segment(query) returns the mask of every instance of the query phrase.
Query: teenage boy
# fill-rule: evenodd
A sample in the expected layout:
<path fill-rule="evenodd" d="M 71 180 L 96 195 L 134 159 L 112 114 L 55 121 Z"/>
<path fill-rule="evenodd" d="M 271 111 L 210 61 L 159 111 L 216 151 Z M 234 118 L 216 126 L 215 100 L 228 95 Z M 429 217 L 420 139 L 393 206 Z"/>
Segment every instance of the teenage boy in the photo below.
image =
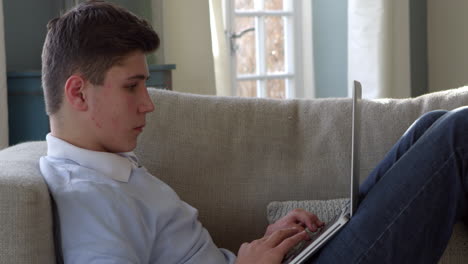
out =
<path fill-rule="evenodd" d="M 90 1 L 79 5 L 60 17 L 50 21 L 42 55 L 43 84 L 46 103 L 46 110 L 50 118 L 51 133 L 47 136 L 48 154 L 40 159 L 40 168 L 56 203 L 61 236 L 58 238 L 65 263 L 235 263 L 236 256 L 227 250 L 217 248 L 206 231 L 198 221 L 196 210 L 180 200 L 171 188 L 147 172 L 139 163 L 132 151 L 136 146 L 137 137 L 145 127 L 145 115 L 155 109 L 144 84 L 149 76 L 145 55 L 157 49 L 160 39 L 148 23 L 116 5 L 100 1 Z M 265 237 L 253 243 L 243 245 L 236 263 L 279 263 L 290 248 L 307 237 L 303 225 L 315 230 L 321 224 L 316 216 L 298 209 L 267 229 Z"/>
<path fill-rule="evenodd" d="M 57 239 L 66 263 L 258 263 L 272 264 L 280 263 L 286 252 L 307 235 L 302 231 L 304 227 L 314 230 L 322 223 L 314 215 L 298 209 L 267 228 L 265 236 L 251 243 L 243 243 L 236 258 L 232 252 L 215 247 L 208 233 L 198 221 L 196 210 L 179 199 L 172 189 L 148 173 L 131 151 L 135 148 L 137 137 L 144 128 L 146 114 L 155 109 L 144 84 L 149 75 L 144 55 L 158 48 L 159 39 L 147 23 L 119 7 L 100 1 L 82 3 L 62 16 L 50 21 L 43 53 L 43 84 L 47 109 L 50 119 L 51 133 L 47 136 L 48 154 L 40 159 L 40 168 L 56 203 L 61 234 Z M 437 111 L 426 114 L 413 124 L 360 187 L 360 203 L 357 213 L 342 230 L 310 260 L 315 263 L 437 263 L 445 249 L 456 221 L 466 217 L 468 181 L 468 108 L 460 108 L 453 111 Z"/>

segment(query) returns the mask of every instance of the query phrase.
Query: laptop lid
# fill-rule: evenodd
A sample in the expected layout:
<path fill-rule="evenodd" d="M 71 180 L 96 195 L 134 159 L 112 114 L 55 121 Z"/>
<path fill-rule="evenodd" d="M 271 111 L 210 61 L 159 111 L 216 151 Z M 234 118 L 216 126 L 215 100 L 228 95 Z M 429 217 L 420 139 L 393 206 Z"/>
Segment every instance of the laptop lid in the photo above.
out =
<path fill-rule="evenodd" d="M 358 205 L 359 193 L 359 186 L 360 154 L 359 156 L 360 149 L 360 145 L 361 109 L 360 105 L 361 103 L 362 90 L 361 83 L 355 80 L 353 86 L 352 109 L 352 130 L 351 153 L 351 177 L 350 204 L 350 217 L 353 217 L 356 211 Z"/>

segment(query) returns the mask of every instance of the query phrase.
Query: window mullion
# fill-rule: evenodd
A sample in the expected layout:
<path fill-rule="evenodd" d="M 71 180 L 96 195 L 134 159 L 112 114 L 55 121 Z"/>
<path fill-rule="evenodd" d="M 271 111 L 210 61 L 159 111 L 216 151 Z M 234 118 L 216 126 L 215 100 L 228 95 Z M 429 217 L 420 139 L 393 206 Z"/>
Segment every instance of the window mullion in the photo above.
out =
<path fill-rule="evenodd" d="M 236 95 L 238 94 L 238 90 L 237 67 L 237 60 L 236 55 L 233 51 L 232 53 L 233 47 L 230 45 L 234 44 L 231 41 L 231 34 L 236 32 L 234 30 L 235 19 L 236 15 L 235 14 L 235 7 L 234 0 L 226 0 L 227 2 L 228 12 L 226 12 L 228 15 L 226 22 L 227 20 L 227 30 L 228 28 L 227 36 L 229 44 L 229 51 L 231 62 L 230 75 L 231 73 L 231 91 L 232 95 Z"/>
<path fill-rule="evenodd" d="M 294 57 L 295 59 L 294 52 L 294 24 L 295 16 L 284 16 L 283 19 L 284 23 L 285 58 L 285 71 L 289 74 L 293 74 L 293 78 L 288 78 L 285 83 L 285 90 L 286 98 L 291 98 L 295 97 L 295 91 L 294 91 L 296 76 L 296 70 L 294 66 Z M 291 7 L 293 13 L 297 11 Z"/>
<path fill-rule="evenodd" d="M 264 0 L 255 0 L 254 3 L 254 9 L 257 10 L 264 10 Z"/>
<path fill-rule="evenodd" d="M 265 55 L 265 33 L 264 16 L 257 16 L 256 19 L 256 23 L 257 33 L 256 35 L 257 39 L 256 44 L 257 42 L 257 63 L 258 67 L 257 70 L 257 74 L 261 76 L 265 76 L 266 74 Z M 262 78 L 258 82 L 257 89 L 257 93 L 259 97 L 265 97 L 266 95 L 265 86 L 265 82 Z"/>

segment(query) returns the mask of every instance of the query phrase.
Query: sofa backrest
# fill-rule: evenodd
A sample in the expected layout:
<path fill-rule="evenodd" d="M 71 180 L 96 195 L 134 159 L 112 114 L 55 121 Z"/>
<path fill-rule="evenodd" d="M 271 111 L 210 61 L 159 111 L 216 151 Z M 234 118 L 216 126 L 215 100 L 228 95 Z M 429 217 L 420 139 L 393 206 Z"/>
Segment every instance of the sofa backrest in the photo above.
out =
<path fill-rule="evenodd" d="M 218 246 L 236 251 L 241 243 L 261 237 L 267 224 L 265 213 L 267 203 L 272 201 L 293 200 L 328 199 L 348 196 L 349 187 L 351 122 L 351 99 L 281 100 L 204 96 L 151 89 L 150 94 L 156 105 L 155 111 L 147 117 L 147 127 L 139 139 L 139 145 L 136 152 L 149 171 L 175 189 L 182 199 L 199 209 L 201 221 L 210 232 Z M 468 104 L 468 87 L 426 95 L 412 99 L 399 99 L 363 100 L 362 111 L 361 175 L 362 180 L 418 116 L 431 110 L 440 109 L 452 109 Z"/>

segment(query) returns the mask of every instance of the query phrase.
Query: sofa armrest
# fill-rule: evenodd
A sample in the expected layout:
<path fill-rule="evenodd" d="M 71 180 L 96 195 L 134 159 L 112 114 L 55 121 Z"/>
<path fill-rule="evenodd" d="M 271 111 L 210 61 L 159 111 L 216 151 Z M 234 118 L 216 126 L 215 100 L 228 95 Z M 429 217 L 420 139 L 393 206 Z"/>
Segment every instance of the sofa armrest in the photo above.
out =
<path fill-rule="evenodd" d="M 5 263 L 55 263 L 52 222 L 52 213 L 48 189 L 40 173 L 38 165 L 38 160 L 42 153 L 45 153 L 45 142 L 35 142 L 17 145 L 0 151 L 0 251 L 1 261 Z"/>

